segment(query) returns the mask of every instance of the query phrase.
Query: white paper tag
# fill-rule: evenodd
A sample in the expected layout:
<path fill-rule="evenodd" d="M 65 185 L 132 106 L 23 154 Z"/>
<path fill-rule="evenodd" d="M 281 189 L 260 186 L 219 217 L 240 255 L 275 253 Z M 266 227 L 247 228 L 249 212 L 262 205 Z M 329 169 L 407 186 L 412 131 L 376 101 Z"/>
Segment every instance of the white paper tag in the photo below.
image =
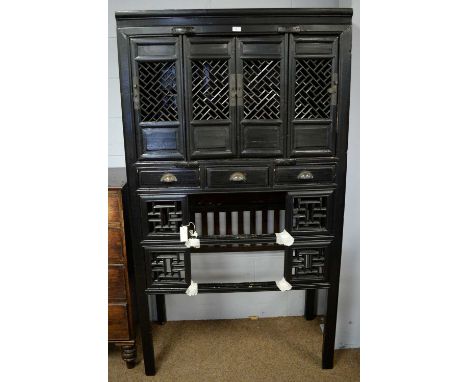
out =
<path fill-rule="evenodd" d="M 291 290 L 292 288 L 292 286 L 286 281 L 284 277 L 279 281 L 276 281 L 276 284 L 277 286 L 282 292 Z"/>
<path fill-rule="evenodd" d="M 190 248 L 188 247 L 200 248 L 200 240 L 196 238 L 189 238 L 185 243 L 186 247 Z"/>
<path fill-rule="evenodd" d="M 294 238 L 285 230 L 284 230 L 280 233 L 275 233 L 276 237 L 276 243 L 280 245 L 291 246 L 294 242 Z"/>
<path fill-rule="evenodd" d="M 192 281 L 189 287 L 187 289 L 185 293 L 189 296 L 194 296 L 198 294 L 198 285 Z"/>
<path fill-rule="evenodd" d="M 232 26 L 232 31 L 235 32 L 241 32 L 242 28 L 239 26 Z"/>
<path fill-rule="evenodd" d="M 188 239 L 188 227 L 186 226 L 181 226 L 180 229 L 180 241 L 182 242 L 186 242 Z"/>

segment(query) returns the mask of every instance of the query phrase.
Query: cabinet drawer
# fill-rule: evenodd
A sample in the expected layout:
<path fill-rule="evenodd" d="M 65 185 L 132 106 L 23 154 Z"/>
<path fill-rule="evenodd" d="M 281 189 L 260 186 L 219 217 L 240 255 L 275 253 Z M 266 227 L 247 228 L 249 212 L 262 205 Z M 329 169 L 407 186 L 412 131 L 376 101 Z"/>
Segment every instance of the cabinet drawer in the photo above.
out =
<path fill-rule="evenodd" d="M 111 223 L 116 223 L 120 224 L 120 215 L 121 217 L 120 208 L 120 196 L 119 192 L 115 191 L 109 191 L 108 194 L 108 222 Z"/>
<path fill-rule="evenodd" d="M 125 303 L 118 304 L 108 304 L 108 336 L 109 340 L 124 340 L 129 339 L 129 334 L 128 309 L 128 305 Z"/>
<path fill-rule="evenodd" d="M 275 169 L 274 180 L 275 184 L 282 185 L 286 184 L 303 185 L 307 185 L 317 183 L 329 183 L 334 181 L 335 177 L 335 165 L 307 165 L 305 166 L 283 167 L 278 167 Z"/>
<path fill-rule="evenodd" d="M 110 265 L 108 268 L 108 300 L 117 299 L 126 299 L 126 289 L 125 274 L 126 268 L 123 266 L 114 266 Z"/>
<path fill-rule="evenodd" d="M 123 244 L 122 233 L 121 228 L 108 227 L 108 263 L 120 263 L 124 260 L 123 253 Z"/>
<path fill-rule="evenodd" d="M 160 169 L 156 170 L 150 169 L 141 169 L 139 172 L 139 183 L 140 187 L 156 187 L 160 188 L 179 187 L 199 187 L 200 183 L 199 176 L 199 169 L 169 169 Z"/>
<path fill-rule="evenodd" d="M 251 167 L 253 166 L 245 167 L 236 166 L 234 167 L 224 168 L 214 167 L 208 167 L 206 170 L 206 180 L 208 188 L 236 188 L 259 187 L 267 187 L 269 183 L 268 167 Z"/>

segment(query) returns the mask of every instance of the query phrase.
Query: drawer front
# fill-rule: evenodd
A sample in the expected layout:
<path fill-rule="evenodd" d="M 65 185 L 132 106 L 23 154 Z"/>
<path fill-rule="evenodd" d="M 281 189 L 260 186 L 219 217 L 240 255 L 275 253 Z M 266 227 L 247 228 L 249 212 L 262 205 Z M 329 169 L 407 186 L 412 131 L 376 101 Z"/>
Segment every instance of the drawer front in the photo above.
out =
<path fill-rule="evenodd" d="M 108 222 L 111 223 L 120 224 L 120 219 L 121 215 L 120 210 L 121 206 L 120 199 L 120 193 L 116 191 L 109 191 L 108 194 Z"/>
<path fill-rule="evenodd" d="M 108 263 L 120 263 L 124 261 L 123 252 L 123 245 L 122 232 L 120 228 L 108 227 Z"/>
<path fill-rule="evenodd" d="M 140 187 L 148 187 L 167 188 L 176 187 L 174 188 L 183 187 L 199 187 L 200 185 L 199 169 L 169 169 L 160 169 L 156 170 L 150 169 L 141 169 L 139 172 L 139 183 Z"/>
<path fill-rule="evenodd" d="M 332 183 L 335 179 L 335 165 L 305 165 L 307 166 L 279 167 L 275 168 L 274 181 L 276 185 L 285 185 L 289 184 L 298 185 L 307 185 L 321 183 Z"/>
<path fill-rule="evenodd" d="M 108 304 L 108 340 L 126 340 L 130 339 L 128 307 L 127 303 L 121 303 L 117 304 Z"/>
<path fill-rule="evenodd" d="M 260 187 L 268 187 L 269 183 L 269 167 L 242 167 L 236 166 L 234 167 L 224 168 L 214 167 L 208 167 L 206 170 L 206 184 L 208 188 L 237 188 Z"/>
<path fill-rule="evenodd" d="M 108 270 L 108 296 L 109 300 L 118 299 L 123 300 L 127 298 L 126 291 L 126 285 L 125 274 L 126 268 L 123 266 L 115 266 L 109 265 Z"/>

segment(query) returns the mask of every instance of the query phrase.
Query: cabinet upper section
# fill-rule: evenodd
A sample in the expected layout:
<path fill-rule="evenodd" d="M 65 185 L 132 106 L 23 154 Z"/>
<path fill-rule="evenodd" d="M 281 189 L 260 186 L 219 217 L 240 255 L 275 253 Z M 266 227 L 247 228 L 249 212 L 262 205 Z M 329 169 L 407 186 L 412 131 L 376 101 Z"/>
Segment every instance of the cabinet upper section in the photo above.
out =
<path fill-rule="evenodd" d="M 117 12 L 117 21 L 121 87 L 127 163 L 144 160 L 191 160 L 221 158 L 270 158 L 335 156 L 338 137 L 344 127 L 339 125 L 340 108 L 348 106 L 347 100 L 342 106 L 342 80 L 349 76 L 349 45 L 346 51 L 340 42 L 344 33 L 349 33 L 352 11 L 348 9 L 254 9 L 250 10 L 218 10 Z"/>

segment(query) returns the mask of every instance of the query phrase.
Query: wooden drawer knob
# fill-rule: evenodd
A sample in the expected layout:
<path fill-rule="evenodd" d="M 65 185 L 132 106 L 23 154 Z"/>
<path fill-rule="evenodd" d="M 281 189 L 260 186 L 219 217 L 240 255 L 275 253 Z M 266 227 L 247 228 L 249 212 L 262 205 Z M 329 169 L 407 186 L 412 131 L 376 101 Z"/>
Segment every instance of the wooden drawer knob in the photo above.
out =
<path fill-rule="evenodd" d="M 163 174 L 160 180 L 163 183 L 172 183 L 177 182 L 177 178 L 174 174 L 170 173 L 166 173 L 164 174 Z"/>
<path fill-rule="evenodd" d="M 246 181 L 246 177 L 245 173 L 239 172 L 235 172 L 231 174 L 229 180 L 233 182 L 241 182 Z"/>
<path fill-rule="evenodd" d="M 313 174 L 309 171 L 305 170 L 303 171 L 302 171 L 298 174 L 297 179 L 302 180 L 309 180 L 313 179 Z"/>

